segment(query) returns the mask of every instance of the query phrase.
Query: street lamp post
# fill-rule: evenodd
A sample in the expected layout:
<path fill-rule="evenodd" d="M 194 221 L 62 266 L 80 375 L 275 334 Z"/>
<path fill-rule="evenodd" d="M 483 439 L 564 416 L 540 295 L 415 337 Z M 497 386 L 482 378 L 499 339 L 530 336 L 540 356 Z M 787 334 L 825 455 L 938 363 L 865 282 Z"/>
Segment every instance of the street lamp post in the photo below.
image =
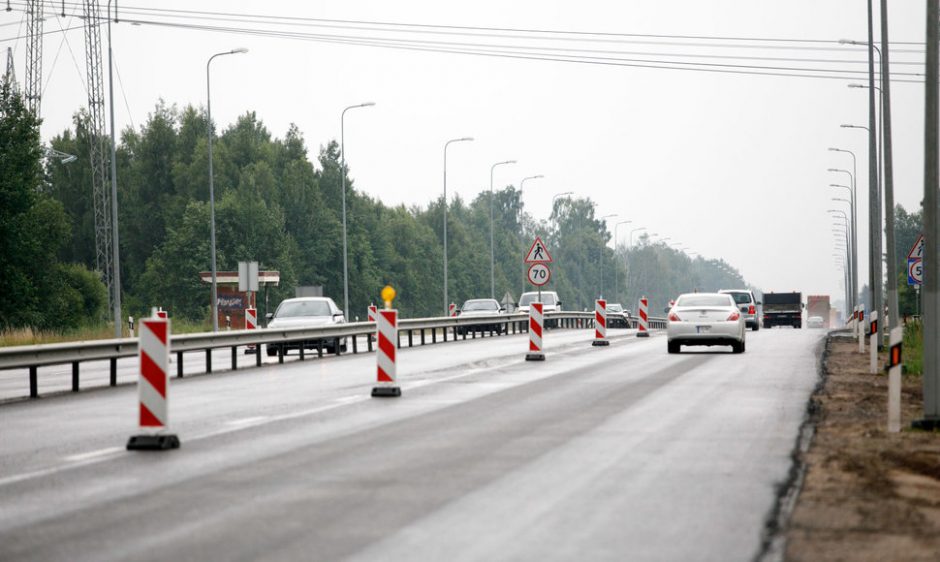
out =
<path fill-rule="evenodd" d="M 600 294 L 602 297 L 604 292 L 603 259 L 603 248 L 606 247 L 602 245 L 599 250 L 600 252 L 599 258 L 600 274 Z M 605 221 L 605 228 L 606 226 L 606 218 L 614 218 L 618 216 L 617 212 L 612 214 L 605 215 L 599 218 L 600 221 Z"/>
<path fill-rule="evenodd" d="M 555 203 L 558 198 L 569 196 L 574 194 L 573 190 L 560 193 L 554 195 L 552 199 L 552 212 L 554 215 Z M 553 220 L 553 221 L 557 228 L 557 220 Z"/>
<path fill-rule="evenodd" d="M 351 109 L 370 107 L 375 105 L 374 101 L 359 104 L 346 107 L 341 114 L 341 175 L 343 239 L 343 261 L 344 283 L 344 313 L 348 319 L 349 311 L 348 268 L 347 233 L 346 190 L 346 165 L 345 156 L 344 125 L 345 113 Z"/>
<path fill-rule="evenodd" d="M 615 224 L 614 249 L 615 255 L 615 259 L 617 254 L 617 248 L 619 243 L 619 239 L 618 230 L 620 225 L 628 224 L 632 224 L 632 220 L 624 220 L 626 221 L 621 221 Z M 616 290 L 618 290 L 619 280 L 619 268 L 614 267 L 615 274 L 614 295 L 616 295 Z"/>
<path fill-rule="evenodd" d="M 857 304 L 858 294 L 858 286 L 857 247 L 858 243 L 857 226 L 857 188 L 856 177 L 857 171 L 855 154 L 851 151 L 838 148 L 830 148 L 829 150 L 836 152 L 843 152 L 849 154 L 853 160 L 853 171 L 836 168 L 829 168 L 828 172 L 846 173 L 850 178 L 853 205 L 851 221 L 853 238 L 852 249 L 852 259 L 850 264 L 851 270 L 852 299 L 853 307 Z"/>
<path fill-rule="evenodd" d="M 494 190 L 494 172 L 496 167 L 503 165 L 515 164 L 516 160 L 508 160 L 493 164 L 491 167 L 490 182 L 490 212 L 491 226 L 490 231 L 491 253 L 491 298 L 495 300 L 495 259 L 494 218 L 494 201 L 495 197 Z"/>
<path fill-rule="evenodd" d="M 475 140 L 471 137 L 464 137 L 449 140 L 445 143 L 443 151 L 443 228 L 443 251 L 444 283 L 443 292 L 444 304 L 443 308 L 445 317 L 449 314 L 448 299 L 448 257 L 447 234 L 447 151 L 449 144 L 456 142 L 467 142 Z"/>
<path fill-rule="evenodd" d="M 632 229 L 630 232 L 630 246 L 632 249 L 633 243 L 633 235 L 635 232 L 648 230 L 647 229 L 646 227 L 640 227 L 638 228 Z"/>
<path fill-rule="evenodd" d="M 208 60 L 206 65 L 207 85 L 207 117 L 208 139 L 209 187 L 210 211 L 210 234 L 211 256 L 211 280 L 212 318 L 213 332 L 218 332 L 217 272 L 216 255 L 216 238 L 214 196 L 213 152 L 212 147 L 213 129 L 211 111 L 210 66 L 212 61 L 217 57 L 226 55 L 246 53 L 249 51 L 245 48 L 237 48 L 232 50 L 214 54 Z"/>
<path fill-rule="evenodd" d="M 520 207 L 521 209 L 522 198 L 522 194 L 524 187 L 525 182 L 529 180 L 541 179 L 545 177 L 539 173 L 538 175 L 528 176 L 524 178 L 520 181 L 519 188 L 519 193 Z M 523 259 L 522 264 L 522 289 L 520 295 L 525 292 L 527 276 L 526 264 Z M 523 239 L 523 245 L 525 242 Z"/>
<path fill-rule="evenodd" d="M 119 240 L 117 183 L 116 174 L 116 143 L 114 109 L 114 103 L 113 56 L 111 34 L 111 0 L 108 0 L 108 55 L 109 77 L 110 119 L 110 151 L 111 197 L 112 254 L 112 297 L 115 337 L 121 339 L 123 326 L 122 317 Z"/>

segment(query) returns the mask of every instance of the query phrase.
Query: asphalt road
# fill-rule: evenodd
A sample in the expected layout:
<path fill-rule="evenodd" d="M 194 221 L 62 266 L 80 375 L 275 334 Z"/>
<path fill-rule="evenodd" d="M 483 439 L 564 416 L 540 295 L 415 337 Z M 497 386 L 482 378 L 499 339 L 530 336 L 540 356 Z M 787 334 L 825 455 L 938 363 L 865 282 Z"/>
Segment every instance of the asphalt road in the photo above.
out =
<path fill-rule="evenodd" d="M 126 452 L 123 444 L 135 432 L 136 392 L 134 386 L 0 405 L 0 560 L 644 560 L 750 560 L 758 550 L 762 525 L 774 503 L 775 485 L 783 481 L 809 394 L 817 380 L 816 363 L 822 331 L 771 330 L 748 334 L 748 352 L 737 356 L 717 347 L 708 352 L 667 355 L 665 338 L 615 337 L 610 348 L 592 348 L 588 331 L 553 331 L 546 335 L 547 362 L 525 363 L 526 336 L 513 336 L 402 350 L 399 361 L 403 396 L 398 399 L 370 399 L 375 357 L 358 355 L 171 381 L 171 425 L 182 441 L 182 449 L 159 453 Z"/>

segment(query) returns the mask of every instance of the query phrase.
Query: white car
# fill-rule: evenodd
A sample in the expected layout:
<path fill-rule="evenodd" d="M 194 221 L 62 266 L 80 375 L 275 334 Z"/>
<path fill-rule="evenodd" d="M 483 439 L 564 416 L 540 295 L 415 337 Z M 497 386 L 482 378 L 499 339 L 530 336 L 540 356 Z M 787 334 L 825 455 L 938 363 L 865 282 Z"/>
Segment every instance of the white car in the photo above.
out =
<path fill-rule="evenodd" d="M 268 322 L 267 329 L 308 327 L 322 327 L 345 323 L 344 313 L 330 297 L 303 297 L 287 299 L 281 302 L 274 313 L 267 315 Z M 288 349 L 298 349 L 302 346 L 306 349 L 316 349 L 321 345 L 326 351 L 334 353 L 338 350 L 345 353 L 346 347 L 345 338 L 341 342 L 337 339 L 326 339 L 324 340 L 308 340 L 278 344 L 267 344 L 266 351 L 268 356 L 278 355 L 282 348 L 285 354 Z"/>
<path fill-rule="evenodd" d="M 717 293 L 688 293 L 679 296 L 675 304 L 668 313 L 667 336 L 668 353 L 679 353 L 682 345 L 731 346 L 734 353 L 744 353 L 745 346 L 746 321 L 732 295 Z"/>
<path fill-rule="evenodd" d="M 493 330 L 500 334 L 504 328 L 500 318 L 505 312 L 505 310 L 496 299 L 469 299 L 463 303 L 457 315 L 461 318 L 492 318 L 496 321 L 491 324 L 477 324 L 466 326 L 458 326 L 457 331 L 459 334 L 477 331 L 481 332 Z"/>
<path fill-rule="evenodd" d="M 817 329 L 824 328 L 824 319 L 820 316 L 810 316 L 807 320 L 807 324 L 808 328 Z"/>
<path fill-rule="evenodd" d="M 561 304 L 556 291 L 541 291 L 541 299 L 539 299 L 539 292 L 534 292 L 526 292 L 521 294 L 518 305 L 518 312 L 528 314 L 531 302 L 539 302 L 543 303 L 543 314 L 561 310 Z M 545 328 L 554 328 L 557 321 L 549 321 L 545 320 Z"/>
<path fill-rule="evenodd" d="M 756 299 L 752 291 L 745 289 L 732 289 L 730 290 L 720 290 L 719 293 L 731 295 L 735 300 L 745 318 L 746 326 L 754 331 L 760 330 L 760 312 L 758 308 L 762 303 Z"/>

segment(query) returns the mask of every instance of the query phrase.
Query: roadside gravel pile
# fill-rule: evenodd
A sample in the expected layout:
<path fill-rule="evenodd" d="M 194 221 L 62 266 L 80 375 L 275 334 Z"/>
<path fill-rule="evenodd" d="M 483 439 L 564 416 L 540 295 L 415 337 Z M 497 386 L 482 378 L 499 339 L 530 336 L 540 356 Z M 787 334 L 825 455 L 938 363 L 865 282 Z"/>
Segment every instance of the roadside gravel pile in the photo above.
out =
<path fill-rule="evenodd" d="M 887 434 L 887 376 L 868 374 L 869 354 L 859 355 L 855 341 L 833 336 L 828 343 L 828 355 L 824 365 L 827 380 L 813 396 L 816 433 L 811 448 L 802 456 L 807 468 L 803 486 L 786 530 L 786 561 L 940 561 L 940 433 L 928 433 L 904 429 L 898 434 Z M 902 395 L 902 428 L 908 428 L 912 420 L 922 415 L 922 378 L 904 376 Z"/>

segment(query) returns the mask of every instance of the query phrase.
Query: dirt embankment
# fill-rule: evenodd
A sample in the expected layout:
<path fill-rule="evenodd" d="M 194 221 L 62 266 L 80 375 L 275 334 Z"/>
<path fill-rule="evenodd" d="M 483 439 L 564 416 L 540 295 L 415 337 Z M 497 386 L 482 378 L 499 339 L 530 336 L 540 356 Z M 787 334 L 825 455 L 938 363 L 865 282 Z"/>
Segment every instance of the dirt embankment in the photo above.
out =
<path fill-rule="evenodd" d="M 902 429 L 901 433 L 891 434 L 886 431 L 887 411 L 887 376 L 868 374 L 869 353 L 859 354 L 855 341 L 837 337 L 830 340 L 828 357 L 824 365 L 827 375 L 824 385 L 814 396 L 817 429 L 813 444 L 803 458 L 807 467 L 803 487 L 787 527 L 785 559 L 789 561 L 940 561 L 940 433 L 927 433 Z M 921 378 L 904 377 L 902 393 L 902 427 L 909 428 L 911 420 L 923 415 Z"/>

